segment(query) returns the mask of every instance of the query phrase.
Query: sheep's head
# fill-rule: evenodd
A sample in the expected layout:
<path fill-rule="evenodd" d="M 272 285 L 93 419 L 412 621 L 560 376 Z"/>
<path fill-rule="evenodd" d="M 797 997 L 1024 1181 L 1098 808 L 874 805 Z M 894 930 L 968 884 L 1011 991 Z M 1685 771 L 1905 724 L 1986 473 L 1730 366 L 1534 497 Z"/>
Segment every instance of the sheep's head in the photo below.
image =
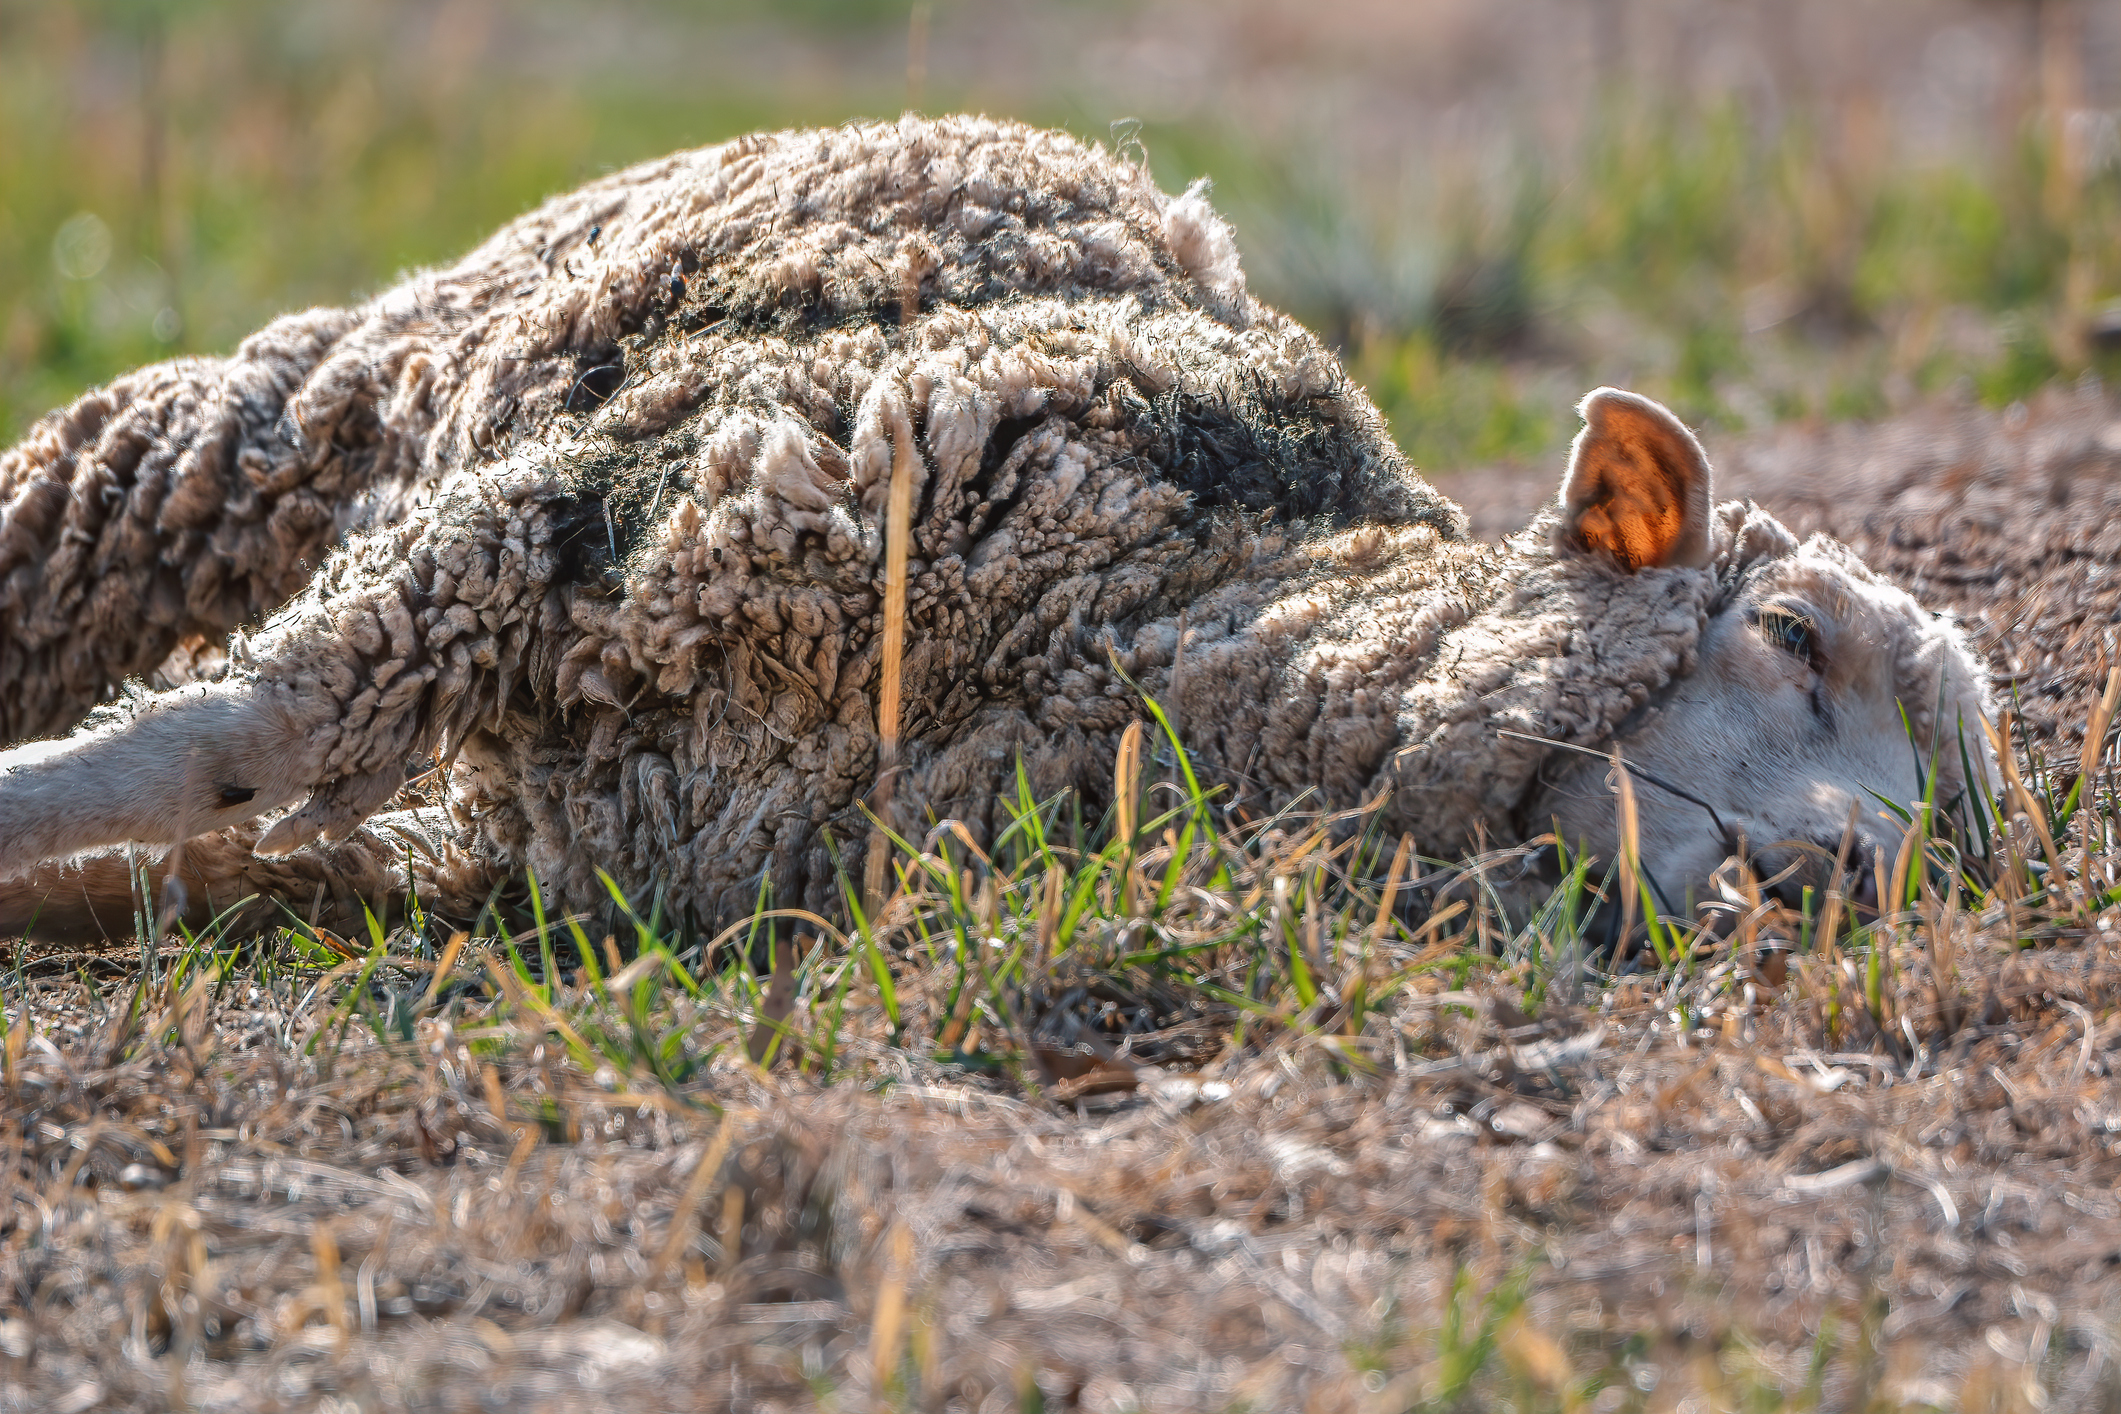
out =
<path fill-rule="evenodd" d="M 1587 397 L 1551 543 L 1559 559 L 1594 559 L 1629 578 L 1659 567 L 1696 568 L 1713 578 L 1703 603 L 1708 615 L 1688 664 L 1648 701 L 1620 721 L 1609 743 L 1632 768 L 1642 863 L 1672 907 L 1709 897 L 1713 872 L 1741 847 L 1792 899 L 1804 885 L 1824 886 L 1847 834 L 1857 896 L 1867 893 L 1879 852 L 1891 864 L 1906 834 L 1897 811 L 1919 812 L 1926 796 L 1934 802 L 1940 834 L 1972 771 L 1976 793 L 1989 788 L 1996 775 L 1982 720 L 1990 710 L 1983 671 L 1958 629 L 1867 569 L 1850 550 L 1821 536 L 1799 545 L 1774 520 L 1746 505 L 1711 511 L 1709 466 L 1696 439 L 1662 407 L 1633 395 L 1602 388 Z M 1552 822 L 1565 842 L 1613 859 L 1619 830 L 1610 765 L 1558 753 L 1543 770 L 1525 819 L 1534 829 Z"/>

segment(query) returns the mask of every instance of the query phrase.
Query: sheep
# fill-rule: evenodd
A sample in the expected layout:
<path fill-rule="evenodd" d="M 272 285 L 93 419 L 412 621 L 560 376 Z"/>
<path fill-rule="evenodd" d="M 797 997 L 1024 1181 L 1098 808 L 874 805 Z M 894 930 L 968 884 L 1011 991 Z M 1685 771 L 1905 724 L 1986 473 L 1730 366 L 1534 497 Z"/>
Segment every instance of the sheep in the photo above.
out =
<path fill-rule="evenodd" d="M 2016 732 L 2071 765 L 2079 760 L 2084 729 L 2121 649 L 2121 521 L 2121 404 L 2092 385 L 2050 389 L 2027 402 L 1997 412 L 1939 402 L 1877 424 L 1785 428 L 1741 442 L 1729 452 L 1736 481 L 1758 493 L 1771 492 L 1790 523 L 1835 536 L 1932 606 L 1953 610 L 2005 689 Z"/>
<path fill-rule="evenodd" d="M 1710 446 L 1721 491 L 1773 504 L 1778 518 L 1795 533 L 1829 535 L 1931 607 L 1953 612 L 2005 691 L 2014 736 L 2064 762 L 2078 762 L 2086 721 L 2101 698 L 2121 640 L 2121 400 L 2089 382 L 2052 388 L 2002 410 L 1941 397 L 1875 423 L 1796 422 L 1721 438 Z M 1493 539 L 1525 525 L 1551 488 L 1530 476 L 1506 471 L 1478 478 L 1464 472 L 1443 488 L 1459 494 L 1475 531 Z"/>
<path fill-rule="evenodd" d="M 0 928 L 69 936 L 130 927 L 133 850 L 146 849 L 178 911 L 198 919 L 246 894 L 296 909 L 414 887 L 431 907 L 473 909 L 498 879 L 530 870 L 557 906 L 599 906 L 598 872 L 708 924 L 742 917 L 760 896 L 827 911 L 870 808 L 904 830 L 947 816 L 991 837 L 999 794 L 1021 770 L 1035 792 L 1107 804 L 1117 745 L 1147 694 L 1163 704 L 1230 811 L 1370 805 L 1380 825 L 1446 857 L 1558 833 L 1608 858 L 1618 847 L 1607 752 L 1674 792 L 1642 816 L 1642 860 L 1666 888 L 1697 890 L 1743 840 L 1836 846 L 1856 810 L 1860 858 L 1899 839 L 1867 793 L 1917 799 L 1916 757 L 1991 708 L 1961 634 L 1829 540 L 1801 542 L 1751 503 L 1716 504 L 1701 445 L 1665 408 L 1615 388 L 1591 392 L 1556 500 L 1531 531 L 1496 549 L 1467 538 L 1463 514 L 1406 466 L 1376 409 L 1314 336 L 1248 294 L 1233 236 L 1198 185 L 1175 197 L 1101 148 L 1006 121 L 905 121 L 749 137 L 622 171 L 518 219 L 452 268 L 417 275 L 359 309 L 289 315 L 220 360 L 185 360 L 136 372 L 48 417 L 0 461 L 0 725 L 18 744 L 0 757 Z M 154 691 L 121 681 L 225 644 L 219 675 Z M 448 804 L 388 811 L 412 761 L 435 759 Z M 1994 769 L 1977 736 L 1971 756 L 1936 754 L 1944 799 Z"/>

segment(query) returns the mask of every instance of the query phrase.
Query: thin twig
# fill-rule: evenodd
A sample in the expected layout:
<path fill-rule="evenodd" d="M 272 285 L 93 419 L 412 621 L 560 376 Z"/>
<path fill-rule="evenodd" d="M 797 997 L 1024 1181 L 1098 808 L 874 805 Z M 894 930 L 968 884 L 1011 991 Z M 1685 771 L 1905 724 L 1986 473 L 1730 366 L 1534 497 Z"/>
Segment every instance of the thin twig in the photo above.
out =
<path fill-rule="evenodd" d="M 1723 838 L 1732 839 L 1732 833 L 1713 806 L 1699 796 L 1669 783 L 1643 769 L 1639 764 L 1631 762 L 1626 766 L 1631 774 L 1658 788 L 1698 806 L 1708 813 Z M 1533 734 L 1497 728 L 1495 733 L 1502 737 L 1521 740 L 1577 753 L 1612 765 L 1613 758 L 1609 753 Z"/>

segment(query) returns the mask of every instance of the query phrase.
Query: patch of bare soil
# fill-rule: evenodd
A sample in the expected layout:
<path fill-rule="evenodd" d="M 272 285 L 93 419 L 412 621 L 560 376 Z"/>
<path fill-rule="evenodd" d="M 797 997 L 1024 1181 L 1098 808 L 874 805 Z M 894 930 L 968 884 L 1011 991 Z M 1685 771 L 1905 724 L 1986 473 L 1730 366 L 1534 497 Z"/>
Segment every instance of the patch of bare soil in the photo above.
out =
<path fill-rule="evenodd" d="M 559 1036 L 432 1014 L 381 1041 L 320 998 L 242 981 L 155 998 L 134 1027 L 102 1018 L 71 983 L 37 983 L 38 1037 L 9 1044 L 0 1231 L 0 1409 L 365 1409 L 1007 1408 L 1407 1408 L 1445 1393 L 1488 1407 L 1499 1389 L 1534 1407 L 1642 1407 L 1648 1392 L 1778 1390 L 1828 1409 L 1950 1403 L 1963 1388 L 2083 1409 L 2118 1389 L 2112 1312 L 2121 1292 L 2121 973 L 2104 928 L 2048 950 L 1969 952 L 1938 989 L 1919 948 L 1896 960 L 1882 1026 L 1865 1011 L 1860 978 L 1817 958 L 1724 995 L 1624 980 L 1593 1010 L 1562 1008 L 1527 1026 L 1509 1002 L 1432 989 L 1345 1044 L 1282 1038 L 1181 1077 L 1142 1071 L 1108 1094 L 1025 1096 L 891 1056 L 870 1083 L 820 1086 L 723 1057 L 697 1083 L 650 1092 L 567 1061 Z M 734 1027 L 703 1014 L 694 1041 L 731 1043 Z"/>

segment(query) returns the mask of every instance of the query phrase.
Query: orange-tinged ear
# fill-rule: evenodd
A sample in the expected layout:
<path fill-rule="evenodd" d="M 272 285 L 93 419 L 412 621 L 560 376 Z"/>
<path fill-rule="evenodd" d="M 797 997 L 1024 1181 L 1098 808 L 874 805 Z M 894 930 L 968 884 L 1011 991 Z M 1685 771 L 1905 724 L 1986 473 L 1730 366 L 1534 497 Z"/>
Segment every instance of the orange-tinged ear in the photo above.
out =
<path fill-rule="evenodd" d="M 1629 572 L 1649 567 L 1706 565 L 1710 557 L 1711 472 L 1704 452 L 1692 433 L 1659 403 L 1626 391 L 1604 386 L 1587 394 L 1578 409 L 1586 424 L 1574 442 L 1561 493 L 1563 520 L 1559 539 L 1563 549 L 1579 553 L 1607 552 Z"/>

